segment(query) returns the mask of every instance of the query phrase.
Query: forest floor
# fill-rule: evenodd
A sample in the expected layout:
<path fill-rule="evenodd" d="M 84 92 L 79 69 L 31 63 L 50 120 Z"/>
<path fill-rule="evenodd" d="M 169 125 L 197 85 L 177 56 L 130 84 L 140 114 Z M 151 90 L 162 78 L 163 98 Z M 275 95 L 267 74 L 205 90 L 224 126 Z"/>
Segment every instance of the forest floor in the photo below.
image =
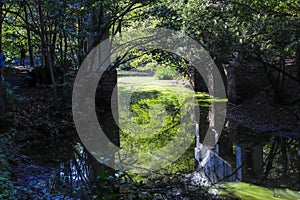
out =
<path fill-rule="evenodd" d="M 67 187 L 64 183 L 60 186 L 56 186 L 55 176 L 60 173 L 61 165 L 61 160 L 65 159 L 64 154 L 68 154 L 71 152 L 50 150 L 49 149 L 65 148 L 66 144 L 70 143 L 70 138 L 76 138 L 76 132 L 72 116 L 71 101 L 72 83 L 57 88 L 59 95 L 55 96 L 51 86 L 24 87 L 24 79 L 26 75 L 22 72 L 18 71 L 13 71 L 6 77 L 9 105 L 9 111 L 6 116 L 1 118 L 0 126 L 1 130 L 0 169 L 1 167 L 0 199 L 85 199 L 92 196 L 89 192 L 84 198 L 80 197 L 81 193 L 74 191 L 72 187 Z M 130 183 L 124 195 L 119 199 L 208 199 L 225 199 L 208 193 L 206 188 L 195 186 L 189 186 L 177 178 L 165 182 L 145 184 L 139 186 L 135 183 Z M 36 154 L 30 153 L 32 148 L 36 148 Z M 55 146 L 60 143 L 60 147 Z M 132 191 L 131 195 L 128 191 Z"/>
<path fill-rule="evenodd" d="M 50 142 L 56 142 L 63 139 L 68 136 L 72 135 L 74 130 L 73 125 L 71 112 L 59 112 L 71 109 L 66 107 L 68 103 L 59 98 L 54 97 L 52 88 L 48 86 L 28 87 L 24 87 L 24 81 L 26 74 L 23 70 L 17 71 L 14 70 L 6 76 L 6 83 L 9 109 L 5 119 L 1 123 L 1 129 L 4 130 L 1 134 L 1 138 L 5 138 L 1 147 L 6 146 L 8 162 L 6 169 L 0 172 L 7 172 L 10 177 L 10 181 L 6 182 L 12 185 L 11 189 L 6 189 L 6 198 L 11 199 L 68 199 L 66 194 L 58 195 L 54 195 L 50 194 L 51 189 L 48 182 L 55 171 L 53 160 L 49 160 L 49 166 L 40 167 L 34 158 L 25 154 L 26 150 L 31 148 L 33 145 L 44 146 Z M 47 156 L 47 152 L 41 152 L 41 157 Z"/>

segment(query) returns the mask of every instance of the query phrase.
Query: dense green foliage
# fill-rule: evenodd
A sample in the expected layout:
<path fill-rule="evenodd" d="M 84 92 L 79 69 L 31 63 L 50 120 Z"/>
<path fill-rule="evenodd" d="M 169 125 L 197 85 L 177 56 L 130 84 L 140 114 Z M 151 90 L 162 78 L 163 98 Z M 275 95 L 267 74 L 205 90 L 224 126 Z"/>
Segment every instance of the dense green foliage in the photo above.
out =
<path fill-rule="evenodd" d="M 179 75 L 178 74 L 176 70 L 176 66 L 172 65 L 163 64 L 156 67 L 155 77 L 159 79 L 160 80 L 171 80 L 175 78 L 177 78 L 175 77 Z"/>
<path fill-rule="evenodd" d="M 270 64 L 281 58 L 288 58 L 294 56 L 299 48 L 299 21 L 298 2 L 294 0 L 284 1 L 270 1 L 266 2 L 256 1 L 248 2 L 237 0 L 230 1 L 202 0 L 156 1 L 152 2 L 126 1 L 103 1 L 99 2 L 89 1 L 44 1 L 38 4 L 35 0 L 29 1 L 10 0 L 1 5 L 4 18 L 1 24 L 3 35 L 1 40 L 3 44 L 2 48 L 12 62 L 14 58 L 19 57 L 20 48 L 24 46 L 28 51 L 33 60 L 44 60 L 41 64 L 54 69 L 54 76 L 58 78 L 56 73 L 66 70 L 62 67 L 78 67 L 92 47 L 99 43 L 105 37 L 119 33 L 123 30 L 133 30 L 137 28 L 162 27 L 180 31 L 188 34 L 206 48 L 219 65 L 231 61 L 233 52 L 239 52 L 240 59 L 255 59 Z M 171 59 L 183 76 L 190 73 L 183 61 Z M 145 60 L 149 63 L 157 59 L 145 54 L 139 60 L 143 63 L 142 67 L 146 69 Z M 169 66 L 165 76 L 173 78 Z M 138 67 L 137 61 L 133 60 L 131 67 Z M 163 78 L 161 74 L 164 70 L 160 68 L 157 76 Z M 169 65 L 170 58 L 164 58 L 167 63 Z M 260 55 L 262 59 L 256 59 Z M 161 60 L 158 64 L 164 64 Z M 161 57 L 165 53 L 158 55 Z M 87 17 L 90 14 L 92 18 Z"/>

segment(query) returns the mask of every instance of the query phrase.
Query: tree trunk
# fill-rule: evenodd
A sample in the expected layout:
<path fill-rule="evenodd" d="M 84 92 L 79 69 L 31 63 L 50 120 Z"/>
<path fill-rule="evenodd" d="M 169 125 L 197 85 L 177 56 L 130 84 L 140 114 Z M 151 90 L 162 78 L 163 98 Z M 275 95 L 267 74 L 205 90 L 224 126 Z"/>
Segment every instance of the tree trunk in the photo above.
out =
<path fill-rule="evenodd" d="M 57 89 L 55 85 L 56 85 L 53 68 L 53 63 L 51 62 L 51 58 L 49 50 L 49 40 L 46 33 L 46 26 L 44 18 L 44 14 L 41 3 L 38 6 L 39 19 L 40 25 L 40 35 L 42 51 L 42 56 L 44 60 L 45 64 L 43 67 L 49 69 L 50 73 L 51 81 L 54 86 L 53 89 L 56 96 L 57 94 Z M 44 70 L 43 73 L 48 73 L 48 70 Z M 49 75 L 45 74 L 43 75 L 47 76 Z"/>
<path fill-rule="evenodd" d="M 300 44 L 298 44 L 296 50 L 296 59 L 295 57 L 296 60 L 295 61 L 297 69 L 298 76 L 298 80 L 300 84 Z"/>
<path fill-rule="evenodd" d="M 52 38 L 52 41 L 50 41 L 50 62 L 52 62 L 52 66 L 54 66 L 55 56 L 55 48 L 57 40 L 57 33 L 56 29 L 57 25 L 57 21 L 56 23 L 55 21 L 53 31 L 51 31 L 52 35 L 52 36 L 49 37 Z"/>
<path fill-rule="evenodd" d="M 117 90 L 114 90 L 117 83 L 117 74 L 116 70 L 110 70 L 110 49 L 105 48 L 101 52 L 100 56 L 104 58 L 108 58 L 108 60 L 96 67 L 101 67 L 104 71 L 104 67 L 107 67 L 104 72 L 98 84 L 95 98 L 96 110 L 99 122 L 104 132 L 110 141 L 116 146 L 120 146 L 119 129 L 118 125 L 117 118 L 118 117 L 114 118 L 113 112 L 118 113 L 117 108 L 118 105 L 117 100 L 118 102 Z M 106 39 L 109 39 L 110 33 L 110 28 L 105 25 L 111 20 L 105 12 L 102 5 L 99 10 L 93 10 L 89 15 L 89 19 L 90 35 L 88 43 L 89 45 L 88 53 L 95 47 L 102 42 L 106 42 L 106 47 L 110 45 Z M 111 165 L 115 165 L 115 159 L 110 159 Z M 114 170 L 108 173 L 115 174 Z M 97 35 L 94 34 L 96 31 Z"/>
<path fill-rule="evenodd" d="M 33 50 L 31 38 L 31 34 L 30 30 L 28 26 L 29 22 L 28 21 L 28 14 L 27 9 L 25 4 L 23 8 L 24 8 L 24 10 L 26 27 L 27 35 L 28 49 L 30 57 L 30 65 L 33 66 L 34 66 Z"/>
<path fill-rule="evenodd" d="M 45 29 L 44 20 L 43 11 L 40 3 L 38 6 L 39 17 L 40 27 L 40 31 L 41 47 L 41 51 L 43 62 L 43 66 L 41 67 L 44 67 L 48 65 L 48 62 L 46 54 L 46 47 L 47 49 L 45 38 Z"/>
<path fill-rule="evenodd" d="M 0 3 L 0 50 L 2 53 L 2 30 L 4 18 L 3 12 L 2 8 L 3 10 L 3 3 Z"/>
<path fill-rule="evenodd" d="M 0 79 L 0 114 L 2 114 L 6 112 L 6 92 L 2 81 Z"/>
<path fill-rule="evenodd" d="M 78 61 L 78 65 L 79 67 L 82 63 L 84 58 L 84 39 L 85 39 L 82 33 L 83 24 L 82 19 L 82 17 L 79 17 L 77 18 L 78 22 L 78 36 L 79 34 L 78 41 L 78 46 L 77 55 Z"/>
<path fill-rule="evenodd" d="M 66 33 L 65 28 L 63 31 L 64 45 L 64 58 L 63 59 L 65 64 L 67 64 L 68 61 L 67 60 L 68 46 L 68 37 Z"/>

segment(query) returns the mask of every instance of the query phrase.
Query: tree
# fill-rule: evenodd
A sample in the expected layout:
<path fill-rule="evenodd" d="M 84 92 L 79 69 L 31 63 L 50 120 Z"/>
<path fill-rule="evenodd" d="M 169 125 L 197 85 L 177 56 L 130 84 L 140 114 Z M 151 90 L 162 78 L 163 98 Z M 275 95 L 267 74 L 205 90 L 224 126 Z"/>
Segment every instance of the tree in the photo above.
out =
<path fill-rule="evenodd" d="M 2 36 L 3 26 L 4 20 L 7 15 L 8 12 L 3 10 L 7 10 L 10 9 L 11 6 L 7 4 L 2 1 L 0 3 L 0 35 L 1 33 L 0 38 L 0 51 L 2 51 Z"/>
<path fill-rule="evenodd" d="M 198 0 L 194 1 L 180 1 L 178 10 L 183 16 L 184 30 L 203 45 L 210 53 L 213 58 L 215 58 L 217 65 L 224 63 L 228 63 L 232 58 L 233 52 L 238 52 L 243 59 L 257 60 L 264 65 L 275 93 L 277 102 L 283 103 L 285 94 L 284 89 L 286 78 L 295 79 L 294 75 L 286 73 L 285 64 L 285 59 L 291 56 L 295 56 L 296 48 L 299 43 L 299 6 L 297 1 L 293 0 L 285 1 L 251 1 L 247 2 L 240 0 L 223 1 L 221 0 Z"/>

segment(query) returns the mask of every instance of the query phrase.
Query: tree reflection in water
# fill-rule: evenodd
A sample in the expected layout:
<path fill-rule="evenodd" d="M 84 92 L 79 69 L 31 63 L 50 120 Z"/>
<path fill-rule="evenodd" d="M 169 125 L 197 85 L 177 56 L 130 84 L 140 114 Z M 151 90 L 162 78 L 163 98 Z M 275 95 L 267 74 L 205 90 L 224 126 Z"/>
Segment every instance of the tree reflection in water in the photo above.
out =
<path fill-rule="evenodd" d="M 234 123 L 229 122 L 216 147 L 213 152 L 209 151 L 205 153 L 198 153 L 199 166 L 203 165 L 203 168 L 199 167 L 196 171 L 204 171 L 206 175 L 210 180 L 212 184 L 221 182 L 232 181 L 240 181 L 247 182 L 274 188 L 277 187 L 289 188 L 298 190 L 300 189 L 299 166 L 300 157 L 299 152 L 299 140 L 296 138 L 290 138 L 283 135 L 281 136 L 275 136 L 271 134 L 260 134 L 254 133 Z M 206 159 L 210 160 L 204 165 L 203 161 Z"/>
<path fill-rule="evenodd" d="M 81 197 L 88 196 L 88 194 L 90 190 L 89 185 L 91 177 L 92 172 L 92 168 L 90 164 L 88 162 L 90 155 L 88 154 L 80 143 L 79 143 L 74 146 L 74 155 L 65 162 L 60 164 L 59 174 L 56 177 L 56 179 L 54 179 L 53 186 L 54 187 L 66 188 L 68 191 L 72 191 L 74 192 L 76 196 Z"/>

